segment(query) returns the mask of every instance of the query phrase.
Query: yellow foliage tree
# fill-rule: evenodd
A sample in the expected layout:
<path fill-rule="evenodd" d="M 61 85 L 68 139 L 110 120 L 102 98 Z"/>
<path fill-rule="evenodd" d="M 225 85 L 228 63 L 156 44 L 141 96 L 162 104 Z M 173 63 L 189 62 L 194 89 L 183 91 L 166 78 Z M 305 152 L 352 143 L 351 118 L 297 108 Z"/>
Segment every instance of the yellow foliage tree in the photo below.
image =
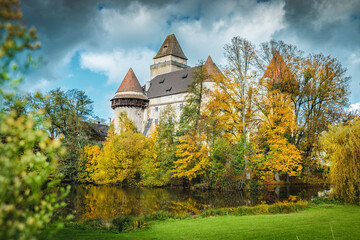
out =
<path fill-rule="evenodd" d="M 339 125 L 330 127 L 329 131 L 323 133 L 320 139 L 321 145 L 326 154 L 330 168 L 330 177 L 332 184 L 332 192 L 336 198 L 342 199 L 349 203 L 356 204 L 360 204 L 360 119 L 357 119 L 345 125 Z"/>
<path fill-rule="evenodd" d="M 179 178 L 184 177 L 188 179 L 190 183 L 193 179 L 197 177 L 205 174 L 210 164 L 209 151 L 210 151 L 209 147 L 206 143 L 205 135 L 198 136 L 197 134 L 191 132 L 179 138 L 179 143 L 177 146 L 177 150 L 176 154 L 179 159 L 174 162 L 174 166 L 171 172 L 173 173 L 172 177 L 177 177 Z"/>
<path fill-rule="evenodd" d="M 263 111 L 263 120 L 260 126 L 259 133 L 261 139 L 263 139 L 263 144 L 268 149 L 265 153 L 263 165 L 262 165 L 264 172 L 272 174 L 285 173 L 290 176 L 294 176 L 300 173 L 302 169 L 302 158 L 299 150 L 289 140 L 296 130 L 296 127 L 294 113 L 294 108 L 292 103 L 287 95 L 277 90 L 275 90 L 268 93 L 264 103 L 265 107 Z"/>
<path fill-rule="evenodd" d="M 148 154 L 148 143 L 146 137 L 139 133 L 136 133 L 136 129 L 132 121 L 128 119 L 125 113 L 120 115 L 120 127 L 121 131 L 120 134 L 115 134 L 113 126 L 110 129 L 106 140 L 103 144 L 103 148 L 98 154 L 96 146 L 89 147 L 85 150 L 84 157 L 86 160 L 86 170 L 89 175 L 90 180 L 100 184 L 113 183 L 121 183 L 125 181 L 134 181 L 136 174 L 140 172 L 140 168 L 142 161 Z"/>
<path fill-rule="evenodd" d="M 90 177 L 92 176 L 97 172 L 97 168 L 99 156 L 101 154 L 101 150 L 99 146 L 97 145 L 88 145 L 84 147 L 83 152 L 80 159 L 80 165 L 84 167 L 85 171 L 80 175 L 79 180 L 82 182 L 91 182 L 95 181 Z"/>
<path fill-rule="evenodd" d="M 239 37 L 234 37 L 230 44 L 225 45 L 225 55 L 228 61 L 228 65 L 224 73 L 212 77 L 216 86 L 212 92 L 210 100 L 205 109 L 205 115 L 209 118 L 211 118 L 216 127 L 228 141 L 235 143 L 245 134 L 250 131 L 253 126 L 254 108 L 251 101 L 253 92 L 252 87 L 253 75 L 251 72 L 252 66 L 255 60 L 255 53 L 254 46 L 248 41 Z"/>

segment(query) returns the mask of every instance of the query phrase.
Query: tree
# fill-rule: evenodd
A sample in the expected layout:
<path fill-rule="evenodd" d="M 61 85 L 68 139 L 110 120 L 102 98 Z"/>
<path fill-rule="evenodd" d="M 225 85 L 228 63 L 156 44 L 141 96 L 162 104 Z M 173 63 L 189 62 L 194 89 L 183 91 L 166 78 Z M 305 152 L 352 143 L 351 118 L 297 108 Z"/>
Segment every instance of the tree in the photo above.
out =
<path fill-rule="evenodd" d="M 207 107 L 207 111 L 213 110 L 216 111 L 215 115 L 217 126 L 228 140 L 235 143 L 240 139 L 242 135 L 247 136 L 247 125 L 250 131 L 252 127 L 251 124 L 253 121 L 253 111 L 254 111 L 251 100 L 252 96 L 252 88 L 251 86 L 253 78 L 251 71 L 255 62 L 255 53 L 254 46 L 248 41 L 239 37 L 234 37 L 230 44 L 225 45 L 225 56 L 227 59 L 228 64 L 224 74 L 218 74 L 214 79 L 216 83 L 216 89 L 211 93 L 212 97 Z"/>
<path fill-rule="evenodd" d="M 45 95 L 38 92 L 27 96 L 27 111 L 30 113 L 40 111 L 42 112 L 40 119 L 37 120 L 43 123 L 41 128 L 48 131 L 52 139 L 61 139 L 62 144 L 67 150 L 65 155 L 60 158 L 58 171 L 65 175 L 65 178 L 72 181 L 76 180 L 82 172 L 79 164 L 81 152 L 84 147 L 85 146 L 92 143 L 91 138 L 90 118 L 93 114 L 92 100 L 82 91 L 74 89 L 65 92 L 58 88 L 50 91 Z"/>
<path fill-rule="evenodd" d="M 50 140 L 47 133 L 41 130 L 35 129 L 34 123 L 30 116 L 23 115 L 19 117 L 15 112 L 8 114 L 0 113 L 0 182 L 1 186 L 0 191 L 0 239 L 35 239 L 48 223 L 52 222 L 54 212 L 66 204 L 58 202 L 68 194 L 62 187 L 59 195 L 56 191 L 52 191 L 54 186 L 58 183 L 59 177 L 56 175 L 57 157 L 60 145 L 59 141 L 55 140 Z"/>
<path fill-rule="evenodd" d="M 346 69 L 342 67 L 336 58 L 319 54 L 311 54 L 305 57 L 302 51 L 298 50 L 295 46 L 286 44 L 281 41 L 272 41 L 262 44 L 260 49 L 257 53 L 256 59 L 258 72 L 261 77 L 255 94 L 253 95 L 257 97 L 254 102 L 259 110 L 263 112 L 265 108 L 263 104 L 268 92 L 276 90 L 287 95 L 293 105 L 296 128 L 290 140 L 301 152 L 304 159 L 303 166 L 308 173 L 315 162 L 313 153 L 318 145 L 319 134 L 327 128 L 329 124 L 335 123 L 345 115 L 344 110 L 348 103 L 349 85 L 350 78 L 346 76 Z"/>
<path fill-rule="evenodd" d="M 260 126 L 259 132 L 258 132 L 261 139 L 264 151 L 262 166 L 262 170 L 271 174 L 275 174 L 276 181 L 279 181 L 279 173 L 285 173 L 290 176 L 295 176 L 300 174 L 302 169 L 302 158 L 300 152 L 292 142 L 291 144 L 291 139 L 296 129 L 293 106 L 288 96 L 284 93 L 279 92 L 279 90 L 275 90 L 268 93 L 265 110 L 263 113 L 263 120 Z"/>
<path fill-rule="evenodd" d="M 54 212 L 65 204 L 60 201 L 66 196 L 66 192 L 62 187 L 59 195 L 54 189 L 59 177 L 55 173 L 57 158 L 60 145 L 58 141 L 50 139 L 45 131 L 40 130 L 33 120 L 33 116 L 23 114 L 22 111 L 6 111 L 2 108 L 0 112 L 0 229 L 0 239 L 35 239 L 48 223 L 54 220 Z M 28 30 L 21 22 L 21 14 L 19 1 L 14 0 L 2 0 L 0 4 L 0 99 L 2 104 L 6 98 L 10 102 L 17 86 L 22 80 L 21 72 L 33 61 L 29 54 L 27 61 L 23 61 L 25 52 L 39 47 L 35 30 L 33 29 Z M 13 101 L 12 105 L 19 109 Z"/>
<path fill-rule="evenodd" d="M 159 124 L 149 140 L 150 148 L 151 155 L 144 160 L 142 167 L 142 180 L 144 185 L 151 186 L 163 186 L 169 184 L 171 177 L 170 171 L 173 167 L 173 164 L 176 159 L 176 145 L 177 141 L 176 137 L 175 128 L 176 124 L 175 119 L 175 114 L 174 110 L 171 106 L 167 106 L 163 111 L 160 117 Z"/>
<path fill-rule="evenodd" d="M 188 94 L 185 105 L 181 113 L 179 124 L 179 128 L 177 132 L 178 136 L 184 135 L 192 131 L 196 131 L 198 133 L 204 131 L 204 127 L 200 123 L 203 119 L 202 108 L 203 110 L 203 102 L 204 96 L 207 91 L 203 83 L 208 77 L 208 75 L 203 67 L 203 62 L 202 61 L 195 69 L 193 73 L 193 81 L 188 87 Z"/>
<path fill-rule="evenodd" d="M 321 147 L 325 154 L 326 163 L 330 166 L 330 174 L 329 174 L 332 185 L 332 193 L 336 199 L 342 199 L 351 204 L 360 204 L 360 119 L 356 119 L 345 124 L 334 125 L 330 127 L 328 131 L 322 133 L 320 139 Z"/>
<path fill-rule="evenodd" d="M 342 67 L 336 58 L 332 58 L 321 54 L 309 55 L 304 62 L 301 69 L 301 74 L 299 77 L 299 93 L 294 100 L 295 110 L 295 118 L 298 129 L 295 135 L 295 143 L 297 147 L 303 151 L 306 161 L 305 166 L 308 172 L 313 163 L 313 153 L 318 145 L 318 140 L 321 132 L 326 131 L 329 125 L 336 123 L 346 114 L 345 109 L 348 105 L 349 84 L 350 78 L 346 76 L 346 69 Z"/>
<path fill-rule="evenodd" d="M 255 115 L 255 109 L 252 103 L 254 73 L 253 75 L 255 60 L 255 48 L 248 40 L 238 37 L 234 37 L 229 44 L 225 45 L 225 55 L 228 64 L 224 74 L 220 74 L 215 77 L 216 87 L 212 94 L 211 100 L 205 109 L 208 115 L 218 130 L 217 132 L 234 145 L 243 144 L 235 148 L 247 149 L 248 137 L 252 128 L 256 126 Z M 243 156 L 238 156 L 233 159 L 243 160 L 243 170 L 240 174 L 244 176 L 243 179 L 245 182 L 245 176 L 249 177 L 248 170 L 249 159 L 253 156 L 247 156 L 246 151 L 242 151 Z M 237 162 L 234 166 L 240 166 Z"/>
<path fill-rule="evenodd" d="M 184 177 L 189 180 L 190 184 L 194 178 L 204 175 L 207 171 L 210 163 L 209 155 L 210 155 L 208 144 L 207 146 L 206 141 L 205 135 L 199 136 L 192 132 L 179 138 L 179 143 L 177 146 L 177 150 L 176 154 L 178 158 L 174 163 L 174 168 L 170 171 L 173 173 L 173 177 L 177 177 L 179 178 Z"/>
<path fill-rule="evenodd" d="M 131 182 L 138 179 L 140 175 L 140 168 L 144 159 L 148 154 L 148 145 L 146 137 L 139 133 L 137 133 L 134 123 L 128 119 L 126 113 L 120 115 L 121 121 L 119 122 L 124 124 L 119 127 L 123 130 L 119 134 L 115 134 L 113 127 L 110 128 L 106 141 L 103 144 L 103 148 L 99 154 L 88 155 L 87 160 L 87 168 L 86 168 L 90 178 L 95 182 L 101 184 Z"/>
<path fill-rule="evenodd" d="M 85 169 L 80 173 L 79 180 L 82 182 L 94 182 L 93 176 L 95 175 L 98 170 L 98 166 L 99 156 L 101 153 L 101 148 L 97 145 L 89 145 L 85 146 L 82 154 L 80 160 L 81 158 L 80 166 Z"/>

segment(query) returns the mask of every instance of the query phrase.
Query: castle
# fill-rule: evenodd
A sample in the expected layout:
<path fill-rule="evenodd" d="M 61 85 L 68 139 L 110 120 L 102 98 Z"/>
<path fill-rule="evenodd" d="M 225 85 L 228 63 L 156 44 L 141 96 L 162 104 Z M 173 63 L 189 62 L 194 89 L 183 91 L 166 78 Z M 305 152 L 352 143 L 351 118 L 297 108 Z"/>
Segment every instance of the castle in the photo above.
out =
<path fill-rule="evenodd" d="M 138 131 L 143 133 L 143 135 L 148 136 L 159 122 L 162 110 L 169 105 L 175 110 L 176 118 L 179 119 L 182 108 L 186 102 L 187 92 L 189 84 L 193 82 L 193 73 L 197 67 L 191 67 L 187 65 L 187 59 L 174 34 L 167 36 L 158 52 L 154 58 L 154 64 L 150 66 L 150 79 L 142 88 L 132 68 L 130 68 L 118 89 L 115 95 L 111 100 L 111 106 L 114 111 L 114 128 L 116 133 L 119 133 L 119 116 L 120 112 L 126 112 L 129 119 L 133 121 Z M 216 72 L 221 72 L 209 56 L 203 67 L 209 75 Z M 203 87 L 210 90 L 214 88 L 214 82 L 210 77 L 203 82 Z"/>

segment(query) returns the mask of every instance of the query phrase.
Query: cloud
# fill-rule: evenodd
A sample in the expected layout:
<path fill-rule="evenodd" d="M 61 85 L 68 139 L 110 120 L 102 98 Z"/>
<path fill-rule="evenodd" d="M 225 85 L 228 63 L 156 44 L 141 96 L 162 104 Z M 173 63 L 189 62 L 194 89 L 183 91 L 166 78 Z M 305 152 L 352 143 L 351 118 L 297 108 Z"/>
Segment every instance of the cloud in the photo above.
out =
<path fill-rule="evenodd" d="M 360 114 L 360 102 L 356 102 L 358 103 L 352 104 L 350 105 L 349 110 L 351 112 L 356 113 L 354 112 L 359 112 Z"/>
<path fill-rule="evenodd" d="M 195 65 L 210 54 L 217 65 L 227 64 L 223 55 L 223 46 L 230 42 L 231 38 L 239 35 L 257 44 L 272 39 L 281 40 L 294 45 L 308 53 L 312 52 L 328 54 L 337 57 L 353 78 L 351 85 L 351 102 L 360 102 L 360 66 L 360 0 L 306 0 L 302 1 L 288 0 L 259 1 L 253 0 L 231 0 L 227 1 L 213 0 L 189 0 L 175 1 L 159 0 L 155 1 L 139 0 L 135 1 L 97 0 L 78 1 L 68 0 L 21 0 L 25 23 L 36 27 L 42 44 L 41 52 L 47 64 L 26 77 L 29 86 L 49 86 L 56 81 L 59 86 L 68 73 L 76 52 L 80 52 L 80 67 L 106 75 L 108 84 L 119 84 L 131 66 L 142 84 L 149 79 L 149 67 L 155 54 L 168 34 L 175 33 L 185 54 L 189 58 L 188 65 Z"/>
<path fill-rule="evenodd" d="M 141 49 L 137 50 L 126 51 L 120 50 L 115 50 L 111 52 L 103 53 L 82 53 L 80 61 L 81 67 L 96 72 L 104 73 L 108 78 L 107 84 L 118 83 L 118 85 L 122 81 L 130 67 L 132 67 L 140 83 L 144 84 L 150 77 L 148 73 L 150 64 L 152 64 L 152 58 L 157 54 L 153 51 L 146 49 Z"/>

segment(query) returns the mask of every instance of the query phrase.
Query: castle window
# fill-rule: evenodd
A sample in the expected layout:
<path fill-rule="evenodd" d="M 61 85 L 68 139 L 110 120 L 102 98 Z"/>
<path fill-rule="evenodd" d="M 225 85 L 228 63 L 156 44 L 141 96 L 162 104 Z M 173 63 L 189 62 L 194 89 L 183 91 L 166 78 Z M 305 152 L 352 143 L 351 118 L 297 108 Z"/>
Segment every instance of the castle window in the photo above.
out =
<path fill-rule="evenodd" d="M 159 84 L 160 84 L 164 83 L 165 79 L 164 79 L 160 81 L 159 80 Z"/>
<path fill-rule="evenodd" d="M 155 107 L 155 111 L 158 111 L 160 109 L 157 107 Z"/>
<path fill-rule="evenodd" d="M 183 107 L 183 103 L 180 104 L 180 109 L 184 108 Z"/>
<path fill-rule="evenodd" d="M 155 125 L 158 125 L 158 119 L 155 119 Z"/>
<path fill-rule="evenodd" d="M 164 46 L 163 48 L 167 48 L 169 46 L 165 45 Z"/>
<path fill-rule="evenodd" d="M 172 88 L 171 86 L 170 88 L 166 90 L 166 92 L 170 92 Z"/>
<path fill-rule="evenodd" d="M 186 74 L 182 76 L 182 80 L 183 79 L 187 78 L 188 74 Z"/>

